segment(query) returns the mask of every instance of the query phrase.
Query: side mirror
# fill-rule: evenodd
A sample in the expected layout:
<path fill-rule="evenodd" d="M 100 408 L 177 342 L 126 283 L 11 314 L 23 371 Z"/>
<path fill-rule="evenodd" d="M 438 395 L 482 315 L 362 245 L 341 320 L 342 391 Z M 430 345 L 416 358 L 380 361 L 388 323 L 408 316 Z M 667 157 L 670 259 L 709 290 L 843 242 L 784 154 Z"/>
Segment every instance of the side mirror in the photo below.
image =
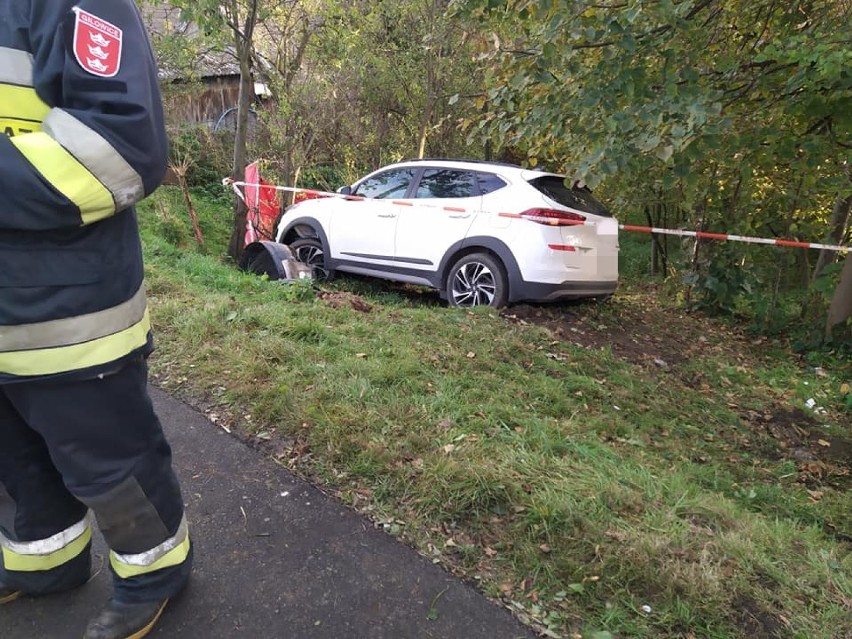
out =
<path fill-rule="evenodd" d="M 352 187 L 347 185 L 348 186 L 343 186 L 337 189 L 336 193 L 343 195 L 350 195 L 352 192 Z"/>

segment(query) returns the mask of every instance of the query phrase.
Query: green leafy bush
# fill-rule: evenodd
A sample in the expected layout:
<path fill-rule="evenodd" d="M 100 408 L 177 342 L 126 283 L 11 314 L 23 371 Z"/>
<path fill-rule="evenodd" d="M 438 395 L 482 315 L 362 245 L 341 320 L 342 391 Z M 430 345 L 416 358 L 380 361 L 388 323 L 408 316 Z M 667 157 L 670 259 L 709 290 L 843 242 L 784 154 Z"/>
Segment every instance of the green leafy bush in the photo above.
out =
<path fill-rule="evenodd" d="M 186 125 L 170 132 L 170 162 L 178 164 L 188 159 L 186 179 L 190 187 L 202 190 L 212 197 L 230 199 L 230 192 L 222 188 L 222 179 L 230 174 L 233 150 L 232 143 L 226 136 L 214 134 L 206 127 Z"/>

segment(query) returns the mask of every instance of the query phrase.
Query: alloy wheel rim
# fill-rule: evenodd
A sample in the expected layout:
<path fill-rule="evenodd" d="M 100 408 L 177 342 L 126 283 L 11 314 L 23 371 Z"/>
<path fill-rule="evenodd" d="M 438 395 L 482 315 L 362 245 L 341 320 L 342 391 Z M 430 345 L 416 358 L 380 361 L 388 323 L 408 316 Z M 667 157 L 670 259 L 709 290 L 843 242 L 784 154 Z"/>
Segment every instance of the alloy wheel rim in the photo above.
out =
<path fill-rule="evenodd" d="M 297 260 L 306 264 L 311 267 L 315 277 L 318 279 L 323 279 L 327 276 L 328 272 L 324 267 L 324 257 L 323 252 L 320 248 L 311 246 L 305 246 L 298 249 L 295 256 Z"/>
<path fill-rule="evenodd" d="M 453 277 L 452 294 L 455 305 L 461 307 L 467 307 L 491 304 L 496 294 L 496 285 L 494 275 L 488 267 L 478 262 L 471 262 L 458 269 Z"/>

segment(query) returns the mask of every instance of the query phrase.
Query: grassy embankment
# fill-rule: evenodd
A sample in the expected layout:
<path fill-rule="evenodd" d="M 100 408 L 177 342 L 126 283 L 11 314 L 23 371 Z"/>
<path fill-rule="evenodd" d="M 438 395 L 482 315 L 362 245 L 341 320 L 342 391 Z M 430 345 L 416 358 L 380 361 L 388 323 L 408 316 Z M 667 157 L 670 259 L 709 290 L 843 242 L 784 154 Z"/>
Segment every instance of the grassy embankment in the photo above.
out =
<path fill-rule="evenodd" d="M 195 251 L 179 193 L 163 189 L 140 209 L 147 259 L 147 277 L 158 347 L 151 369 L 162 388 L 203 405 L 222 425 L 265 444 L 273 459 L 331 490 L 386 529 L 471 581 L 553 637 L 798 637 L 811 639 L 852 637 L 852 504 L 843 465 L 826 466 L 823 475 L 804 465 L 743 415 L 759 415 L 815 398 L 828 412 L 817 417 L 826 444 L 849 436 L 848 362 L 827 363 L 817 372 L 800 366 L 782 347 L 754 355 L 725 347 L 724 327 L 708 328 L 705 354 L 672 368 L 640 366 L 616 357 L 610 348 L 586 349 L 558 339 L 543 328 L 507 320 L 491 309 L 453 310 L 434 304 L 435 296 L 407 294 L 407 289 L 346 279 L 323 287 L 332 297 L 238 273 L 221 259 L 229 230 L 228 206 L 197 200 L 208 248 Z M 646 295 L 627 284 L 608 305 L 573 308 L 594 323 L 607 324 L 649 302 Z M 662 306 L 656 313 L 662 333 L 675 330 Z M 354 292 L 366 304 L 348 304 Z"/>

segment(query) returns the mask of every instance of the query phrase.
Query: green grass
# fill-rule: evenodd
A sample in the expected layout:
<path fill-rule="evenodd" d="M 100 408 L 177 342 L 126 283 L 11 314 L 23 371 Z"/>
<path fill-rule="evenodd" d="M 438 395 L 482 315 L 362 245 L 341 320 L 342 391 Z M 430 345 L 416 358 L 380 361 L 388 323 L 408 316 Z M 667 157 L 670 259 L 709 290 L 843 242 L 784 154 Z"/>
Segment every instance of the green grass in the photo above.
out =
<path fill-rule="evenodd" d="M 742 410 L 759 412 L 773 405 L 799 406 L 812 395 L 827 409 L 825 434 L 848 437 L 849 412 L 843 412 L 850 369 L 841 362 L 818 375 L 792 361 L 786 351 L 768 353 L 758 368 L 743 362 L 740 354 L 718 349 L 681 365 L 678 376 L 618 359 L 609 349 L 588 349 L 555 340 L 545 328 L 508 322 L 491 309 L 462 310 L 443 308 L 431 293 L 346 278 L 322 287 L 342 304 L 317 298 L 309 288 L 283 285 L 236 272 L 223 259 L 231 211 L 204 198 L 196 202 L 207 242 L 204 251 L 195 250 L 179 194 L 163 188 L 140 209 L 147 263 L 147 276 L 157 347 L 152 366 L 155 383 L 216 413 L 219 421 L 249 437 L 260 435 L 273 459 L 331 490 L 343 500 L 499 600 L 549 636 L 686 637 L 844 638 L 852 636 L 852 557 L 849 543 L 831 532 L 851 532 L 849 483 L 819 486 L 819 500 L 798 480 L 799 468 L 786 455 L 767 455 L 772 439 L 743 422 Z M 629 288 L 610 304 L 586 309 L 596 322 L 614 322 L 646 296 Z M 372 307 L 366 313 L 347 304 L 354 291 Z"/>

